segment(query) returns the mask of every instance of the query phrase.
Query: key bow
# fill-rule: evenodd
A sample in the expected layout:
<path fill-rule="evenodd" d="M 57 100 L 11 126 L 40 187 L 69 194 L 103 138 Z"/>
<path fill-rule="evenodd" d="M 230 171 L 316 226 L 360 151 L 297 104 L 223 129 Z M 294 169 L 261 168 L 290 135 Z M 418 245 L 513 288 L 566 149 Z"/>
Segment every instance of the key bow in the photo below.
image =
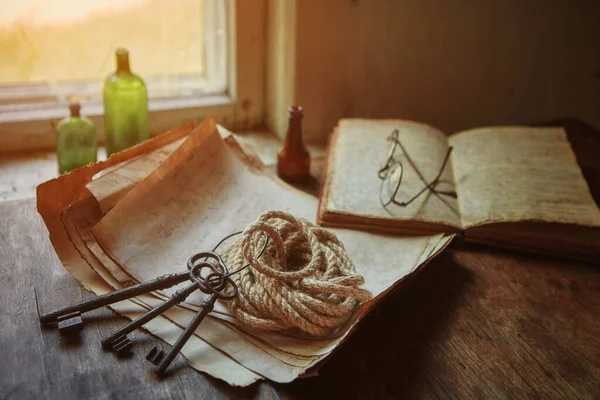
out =
<path fill-rule="evenodd" d="M 237 286 L 229 276 L 229 272 L 227 267 L 221 256 L 214 252 L 202 252 L 194 255 L 189 258 L 187 264 L 190 276 L 190 280 L 195 283 L 202 292 L 211 295 L 216 295 L 218 299 L 225 300 L 231 300 L 237 295 L 238 291 Z M 204 276 L 206 270 L 212 271 Z M 228 291 L 224 290 L 229 287 Z"/>

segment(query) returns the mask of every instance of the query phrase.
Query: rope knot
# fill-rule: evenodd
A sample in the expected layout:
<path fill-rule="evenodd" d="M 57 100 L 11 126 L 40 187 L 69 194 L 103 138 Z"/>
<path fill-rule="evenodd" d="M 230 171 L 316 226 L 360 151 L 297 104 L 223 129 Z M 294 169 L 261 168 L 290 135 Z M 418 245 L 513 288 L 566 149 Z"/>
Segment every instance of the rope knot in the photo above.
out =
<path fill-rule="evenodd" d="M 266 211 L 256 221 L 247 227 L 241 238 L 224 251 L 223 258 L 233 270 L 249 262 L 251 267 L 231 276 L 238 287 L 239 294 L 229 302 L 229 307 L 236 318 L 250 327 L 266 330 L 280 330 L 296 329 L 314 336 L 328 336 L 349 320 L 360 303 L 371 298 L 371 293 L 358 287 L 364 283 L 363 277 L 357 273 L 342 244 L 334 234 L 314 224 L 280 211 Z M 262 256 L 257 257 L 264 245 L 267 237 L 268 241 Z"/>

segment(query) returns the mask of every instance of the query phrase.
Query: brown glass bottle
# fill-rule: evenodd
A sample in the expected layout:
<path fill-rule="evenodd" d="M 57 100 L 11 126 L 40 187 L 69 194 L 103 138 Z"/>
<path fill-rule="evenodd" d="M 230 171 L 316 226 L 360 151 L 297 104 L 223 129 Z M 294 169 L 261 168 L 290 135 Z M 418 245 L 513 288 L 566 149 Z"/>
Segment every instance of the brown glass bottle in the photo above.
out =
<path fill-rule="evenodd" d="M 288 118 L 289 118 L 287 135 L 284 143 L 278 154 L 277 173 L 283 180 L 294 182 L 301 182 L 307 180 L 310 176 L 310 155 L 303 143 L 302 138 L 302 129 L 303 109 L 299 106 L 293 106 L 289 108 Z"/>

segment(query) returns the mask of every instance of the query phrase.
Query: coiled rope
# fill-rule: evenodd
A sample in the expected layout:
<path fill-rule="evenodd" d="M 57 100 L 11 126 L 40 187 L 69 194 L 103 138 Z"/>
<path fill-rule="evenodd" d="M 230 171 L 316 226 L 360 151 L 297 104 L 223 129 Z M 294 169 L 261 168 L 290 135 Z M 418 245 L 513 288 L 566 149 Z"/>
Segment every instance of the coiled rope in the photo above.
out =
<path fill-rule="evenodd" d="M 246 228 L 242 236 L 222 253 L 223 260 L 233 271 L 248 263 L 250 268 L 245 268 L 230 276 L 238 287 L 238 295 L 227 303 L 237 320 L 253 328 L 276 331 L 296 329 L 314 336 L 323 337 L 331 334 L 348 321 L 361 303 L 371 298 L 371 293 L 358 287 L 364 283 L 363 277 L 357 273 L 342 244 L 333 233 L 307 221 L 279 211 L 266 211 L 257 220 Z M 268 236 L 268 242 L 261 256 L 257 257 L 263 247 Z"/>

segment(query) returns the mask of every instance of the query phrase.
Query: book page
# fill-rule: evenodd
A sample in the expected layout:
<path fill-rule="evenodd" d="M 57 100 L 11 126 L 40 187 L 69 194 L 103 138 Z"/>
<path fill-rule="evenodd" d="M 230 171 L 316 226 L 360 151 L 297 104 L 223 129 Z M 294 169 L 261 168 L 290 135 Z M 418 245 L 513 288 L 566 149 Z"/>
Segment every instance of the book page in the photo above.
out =
<path fill-rule="evenodd" d="M 561 128 L 535 127 L 499 127 L 476 129 L 459 133 L 450 137 L 449 142 L 454 147 L 452 158 L 463 229 L 495 222 L 517 222 L 524 221 L 560 223 L 595 227 L 600 225 L 600 212 L 592 197 L 568 140 L 565 131 Z"/>
<path fill-rule="evenodd" d="M 393 203 L 383 207 L 380 195 L 396 185 L 397 179 L 383 180 L 377 175 L 380 169 L 385 166 L 394 143 L 386 138 L 396 129 L 399 131 L 398 138 L 406 152 L 398 144 L 393 152 L 392 164 L 401 163 L 402 171 L 401 183 L 394 198 L 398 202 L 407 202 L 418 193 L 427 187 L 411 164 L 409 157 L 427 182 L 432 182 L 438 174 L 443 164 L 448 148 L 446 136 L 441 132 L 427 125 L 401 120 L 377 120 L 347 119 L 340 121 L 329 149 L 324 206 L 326 212 L 386 220 L 405 221 L 420 221 L 460 228 L 460 221 L 456 199 L 448 196 L 437 196 L 426 190 L 410 204 L 402 206 Z M 442 172 L 440 183 L 435 188 L 441 191 L 454 191 L 452 171 L 449 162 Z"/>

